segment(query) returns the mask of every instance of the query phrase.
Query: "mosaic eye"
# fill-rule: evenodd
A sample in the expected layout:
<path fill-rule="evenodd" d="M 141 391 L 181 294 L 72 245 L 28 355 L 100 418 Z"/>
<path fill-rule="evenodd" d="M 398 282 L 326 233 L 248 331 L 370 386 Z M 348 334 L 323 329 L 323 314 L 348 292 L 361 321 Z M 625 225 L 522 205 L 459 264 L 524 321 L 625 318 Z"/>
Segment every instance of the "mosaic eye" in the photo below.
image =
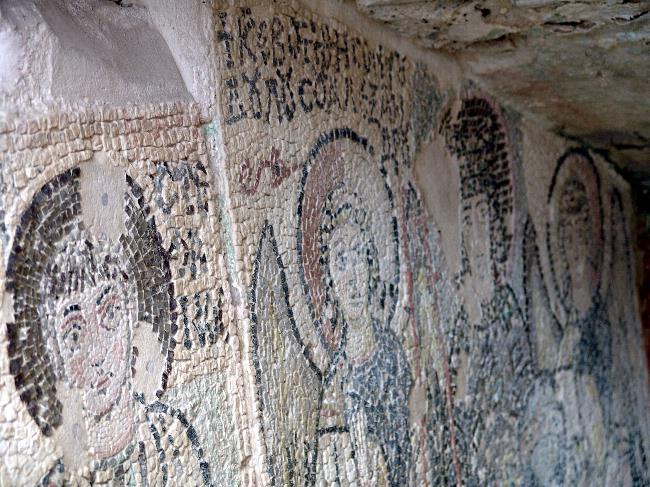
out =
<path fill-rule="evenodd" d="M 335 263 L 338 269 L 341 270 L 345 270 L 347 263 L 347 256 L 345 252 L 341 252 L 336 255 L 335 259 Z"/>
<path fill-rule="evenodd" d="M 100 312 L 100 326 L 107 330 L 115 330 L 119 324 L 119 314 L 122 308 L 118 303 L 114 302 L 107 302 L 102 308 Z"/>
<path fill-rule="evenodd" d="M 63 336 L 63 342 L 65 347 L 73 353 L 79 346 L 80 337 L 81 331 L 81 322 L 77 320 L 72 322 L 70 326 L 66 331 Z"/>
<path fill-rule="evenodd" d="M 364 245 L 360 244 L 356 244 L 353 249 L 356 255 L 358 256 L 362 256 L 365 254 L 365 250 Z"/>

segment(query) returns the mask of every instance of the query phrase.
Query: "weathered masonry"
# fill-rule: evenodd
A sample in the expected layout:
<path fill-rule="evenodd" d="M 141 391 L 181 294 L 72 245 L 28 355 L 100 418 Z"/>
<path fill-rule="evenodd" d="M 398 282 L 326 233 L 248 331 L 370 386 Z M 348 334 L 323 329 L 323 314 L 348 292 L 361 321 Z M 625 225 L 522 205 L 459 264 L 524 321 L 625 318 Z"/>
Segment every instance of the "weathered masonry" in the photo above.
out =
<path fill-rule="evenodd" d="M 387 13 L 376 2 L 210 1 L 6 0 L 0 10 L 0 485 L 429 486 L 650 486 L 650 390 L 639 293 L 635 247 L 637 224 L 633 191 L 602 144 L 575 135 L 564 137 L 471 70 L 462 55 L 416 46 L 369 19 Z M 472 2 L 481 18 L 490 17 L 492 2 Z M 447 44 L 427 36 L 439 50 Z"/>

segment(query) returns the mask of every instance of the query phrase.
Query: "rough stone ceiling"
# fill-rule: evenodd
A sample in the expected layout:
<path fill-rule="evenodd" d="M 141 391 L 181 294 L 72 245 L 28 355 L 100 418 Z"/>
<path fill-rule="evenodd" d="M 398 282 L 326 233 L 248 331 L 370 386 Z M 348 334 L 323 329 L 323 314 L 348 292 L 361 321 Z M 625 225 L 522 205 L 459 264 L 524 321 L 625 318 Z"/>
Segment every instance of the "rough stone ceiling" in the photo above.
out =
<path fill-rule="evenodd" d="M 468 74 L 493 93 L 524 113 L 529 113 L 550 128 L 567 136 L 577 138 L 598 149 L 605 149 L 624 174 L 636 180 L 650 182 L 650 23 L 650 1 L 618 0 L 563 1 L 559 0 L 495 0 L 473 1 L 451 0 L 356 0 L 357 8 L 378 21 L 387 24 L 422 47 L 454 53 Z"/>

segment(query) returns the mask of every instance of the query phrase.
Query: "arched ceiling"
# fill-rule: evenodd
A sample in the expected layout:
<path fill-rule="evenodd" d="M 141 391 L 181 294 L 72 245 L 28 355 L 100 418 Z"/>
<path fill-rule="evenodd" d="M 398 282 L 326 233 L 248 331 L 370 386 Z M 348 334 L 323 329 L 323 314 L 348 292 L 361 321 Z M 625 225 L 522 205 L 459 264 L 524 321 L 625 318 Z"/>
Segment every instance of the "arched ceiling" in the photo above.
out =
<path fill-rule="evenodd" d="M 485 0 L 481 1 L 445 0 L 356 0 L 357 8 L 377 21 L 385 24 L 423 47 L 455 54 L 468 75 L 515 108 L 536 118 L 551 129 L 607 152 L 609 157 L 627 177 L 639 182 L 650 181 L 650 11 L 650 1 L 618 0 L 563 1 L 559 0 Z"/>

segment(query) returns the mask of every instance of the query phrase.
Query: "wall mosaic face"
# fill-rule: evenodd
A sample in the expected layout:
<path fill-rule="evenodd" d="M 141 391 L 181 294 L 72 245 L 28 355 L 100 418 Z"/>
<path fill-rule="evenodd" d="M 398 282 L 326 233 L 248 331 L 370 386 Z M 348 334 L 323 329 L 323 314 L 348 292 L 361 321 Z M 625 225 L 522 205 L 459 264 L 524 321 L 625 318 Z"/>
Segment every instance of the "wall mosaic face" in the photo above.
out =
<path fill-rule="evenodd" d="M 402 486 L 407 485 L 650 486 L 648 386 L 634 282 L 629 187 L 597 155 L 534 128 L 471 83 L 452 85 L 430 66 L 368 40 L 347 26 L 284 2 L 233 8 L 217 2 L 212 17 L 217 115 L 209 124 L 196 106 L 182 103 L 62 111 L 0 122 L 0 242 L 2 289 L 0 348 L 0 485 L 109 485 Z M 415 175 L 422 166 L 450 171 L 433 174 L 425 188 Z"/>
<path fill-rule="evenodd" d="M 175 484 L 180 479 L 210 486 L 215 479 L 235 481 L 233 450 L 218 446 L 218 439 L 237 445 L 232 406 L 227 394 L 198 408 L 220 411 L 222 427 L 211 429 L 211 424 L 195 424 L 201 410 L 185 408 L 202 376 L 210 378 L 204 387 L 224 386 L 227 326 L 228 298 L 220 257 L 219 220 L 196 109 L 177 105 L 141 109 L 95 111 L 66 114 L 23 123 L 4 135 L 11 149 L 3 155 L 8 170 L 15 169 L 15 192 L 6 196 L 4 210 L 13 232 L 6 250 L 6 288 L 12 304 L 6 320 L 5 358 L 15 394 L 6 407 L 25 422 L 34 459 L 15 465 L 14 478 L 44 485 L 79 484 Z M 61 140 L 60 157 L 53 160 L 37 140 Z M 20 187 L 19 171 L 32 174 Z"/>

